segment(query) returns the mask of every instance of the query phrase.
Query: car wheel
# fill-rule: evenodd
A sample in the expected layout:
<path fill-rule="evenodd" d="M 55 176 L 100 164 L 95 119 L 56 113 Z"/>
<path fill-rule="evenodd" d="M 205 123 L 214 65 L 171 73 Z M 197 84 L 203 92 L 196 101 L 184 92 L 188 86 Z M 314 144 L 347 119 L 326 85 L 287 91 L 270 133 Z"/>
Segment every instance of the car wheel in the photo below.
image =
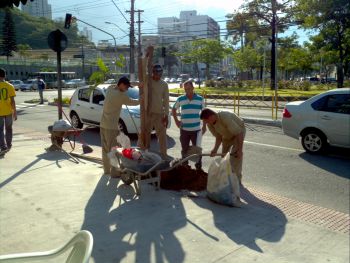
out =
<path fill-rule="evenodd" d="M 81 129 L 83 127 L 83 123 L 80 120 L 79 116 L 75 113 L 74 112 L 71 114 L 71 118 L 72 126 L 75 128 Z"/>
<path fill-rule="evenodd" d="M 120 119 L 119 122 L 119 126 L 118 124 L 119 131 L 123 132 L 125 135 L 128 135 L 128 133 L 125 123 L 124 124 L 123 120 Z"/>
<path fill-rule="evenodd" d="M 302 145 L 305 150 L 310 153 L 314 153 L 315 154 L 323 152 L 326 148 L 328 144 L 327 141 L 326 137 L 323 133 L 319 131 L 314 129 L 310 129 L 302 133 Z"/>

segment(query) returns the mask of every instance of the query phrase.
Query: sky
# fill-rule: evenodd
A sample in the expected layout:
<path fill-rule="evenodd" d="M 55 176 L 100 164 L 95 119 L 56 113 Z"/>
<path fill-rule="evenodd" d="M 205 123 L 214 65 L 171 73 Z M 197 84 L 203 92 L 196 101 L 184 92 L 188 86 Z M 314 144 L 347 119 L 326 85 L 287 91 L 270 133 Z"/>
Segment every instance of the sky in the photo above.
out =
<path fill-rule="evenodd" d="M 70 13 L 79 19 L 104 30 L 111 34 L 116 38 L 117 44 L 128 44 L 129 40 L 128 35 L 129 29 L 130 13 L 126 13 L 126 10 L 130 10 L 130 0 L 101 0 L 97 1 L 89 0 L 47 0 L 51 5 L 53 18 L 60 18 L 64 19 L 66 13 Z M 162 17 L 179 17 L 181 11 L 196 10 L 198 15 L 207 15 L 211 17 L 219 23 L 222 35 L 226 27 L 225 22 L 225 15 L 232 13 L 236 10 L 243 4 L 244 0 L 135 0 L 135 10 L 145 10 L 141 15 L 141 30 L 142 34 L 157 34 L 157 18 Z M 87 26 L 92 32 L 93 41 L 96 43 L 100 40 L 110 40 L 112 44 L 114 42 L 109 35 Z M 301 37 L 299 40 L 301 43 L 307 39 L 307 36 L 299 31 Z M 78 21 L 79 30 L 82 30 L 85 25 Z M 295 29 L 290 29 L 285 35 L 291 35 Z M 104 22 L 108 22 L 116 24 L 107 24 Z M 135 33 L 137 33 L 137 27 L 135 26 Z M 135 21 L 137 20 L 137 16 L 135 16 Z"/>
<path fill-rule="evenodd" d="M 47 0 L 51 5 L 53 18 L 64 18 L 66 13 L 70 13 L 77 18 L 104 30 L 114 35 L 117 40 L 117 44 L 127 44 L 129 40 L 127 35 L 129 31 L 129 25 L 126 21 L 130 21 L 130 14 L 124 11 L 130 10 L 130 1 L 122 0 L 101 0 L 97 1 L 87 0 Z M 141 19 L 143 22 L 141 25 L 141 31 L 145 34 L 155 34 L 157 31 L 157 18 L 162 17 L 179 17 L 180 11 L 196 10 L 199 15 L 207 15 L 218 21 L 221 28 L 225 30 L 225 15 L 234 12 L 243 2 L 243 0 L 184 0 L 135 0 L 135 10 L 145 10 L 141 15 Z M 110 39 L 111 37 L 104 33 L 89 27 L 92 31 L 93 41 Z M 78 22 L 79 29 L 82 29 L 85 25 Z M 106 22 L 114 23 L 118 26 L 104 23 Z"/>

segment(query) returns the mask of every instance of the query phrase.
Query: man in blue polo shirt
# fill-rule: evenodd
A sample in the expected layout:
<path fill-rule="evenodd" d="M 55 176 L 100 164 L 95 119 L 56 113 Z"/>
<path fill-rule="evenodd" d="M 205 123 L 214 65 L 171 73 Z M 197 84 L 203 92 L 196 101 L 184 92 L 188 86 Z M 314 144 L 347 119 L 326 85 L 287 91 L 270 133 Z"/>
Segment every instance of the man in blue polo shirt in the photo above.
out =
<path fill-rule="evenodd" d="M 192 145 L 197 146 L 197 139 L 201 132 L 205 134 L 206 127 L 204 124 L 201 131 L 201 124 L 200 115 L 201 111 L 204 107 L 204 101 L 202 97 L 194 93 L 194 87 L 192 81 L 186 81 L 183 85 L 185 91 L 185 95 L 179 96 L 172 109 L 172 113 L 175 123 L 180 130 L 180 140 L 182 149 L 181 154 L 183 159 L 185 157 L 189 147 L 190 142 L 192 142 Z M 200 170 L 202 165 L 200 157 L 199 160 L 195 165 L 196 169 Z M 177 109 L 180 109 L 181 120 L 178 119 L 177 114 Z"/>

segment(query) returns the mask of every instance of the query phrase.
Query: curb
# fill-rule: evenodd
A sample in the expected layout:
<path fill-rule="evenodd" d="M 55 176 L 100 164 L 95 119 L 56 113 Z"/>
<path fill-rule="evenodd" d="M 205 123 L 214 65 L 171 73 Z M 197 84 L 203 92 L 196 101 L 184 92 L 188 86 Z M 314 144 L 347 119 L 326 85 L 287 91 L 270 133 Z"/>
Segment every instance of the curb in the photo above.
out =
<path fill-rule="evenodd" d="M 261 119 L 245 117 L 242 117 L 242 118 L 246 123 L 257 124 L 276 127 L 282 128 L 282 122 L 281 120 L 277 120 Z"/>

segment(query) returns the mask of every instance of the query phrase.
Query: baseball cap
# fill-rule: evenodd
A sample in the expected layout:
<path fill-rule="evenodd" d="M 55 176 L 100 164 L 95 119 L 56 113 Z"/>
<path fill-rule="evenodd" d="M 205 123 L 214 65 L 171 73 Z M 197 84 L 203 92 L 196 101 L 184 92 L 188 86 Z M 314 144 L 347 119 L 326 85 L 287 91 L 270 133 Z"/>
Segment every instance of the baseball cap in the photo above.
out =
<path fill-rule="evenodd" d="M 122 83 L 126 85 L 127 85 L 127 86 L 132 88 L 130 81 L 127 77 L 123 76 L 124 77 L 121 77 L 118 81 L 117 85 L 120 86 L 118 85 Z"/>
<path fill-rule="evenodd" d="M 153 71 L 160 72 L 164 71 L 163 70 L 162 66 L 158 64 L 157 64 L 153 66 Z"/>

